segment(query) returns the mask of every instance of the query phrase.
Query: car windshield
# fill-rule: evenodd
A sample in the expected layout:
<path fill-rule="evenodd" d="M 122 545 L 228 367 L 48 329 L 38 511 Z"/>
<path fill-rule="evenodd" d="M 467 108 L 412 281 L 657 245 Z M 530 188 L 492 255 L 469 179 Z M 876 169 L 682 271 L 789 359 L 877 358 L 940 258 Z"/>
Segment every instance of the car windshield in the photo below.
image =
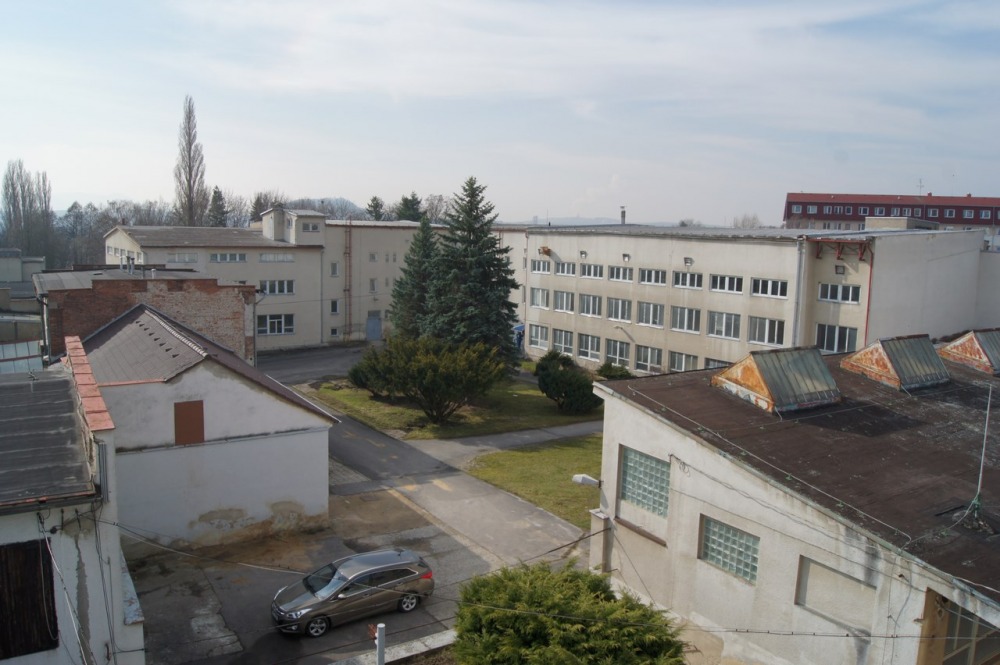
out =
<path fill-rule="evenodd" d="M 332 563 L 304 577 L 303 582 L 304 586 L 312 593 L 320 599 L 324 599 L 329 597 L 338 591 L 346 583 L 347 579 Z"/>

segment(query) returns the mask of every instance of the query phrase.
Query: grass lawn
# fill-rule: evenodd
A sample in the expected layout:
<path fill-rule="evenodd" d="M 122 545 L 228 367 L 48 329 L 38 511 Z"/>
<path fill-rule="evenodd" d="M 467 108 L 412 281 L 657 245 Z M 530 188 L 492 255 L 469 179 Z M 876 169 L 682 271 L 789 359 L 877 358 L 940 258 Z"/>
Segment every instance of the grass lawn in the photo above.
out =
<path fill-rule="evenodd" d="M 430 424 L 420 409 L 402 400 L 390 401 L 373 399 L 367 391 L 355 388 L 347 379 L 315 385 L 317 398 L 333 408 L 379 430 L 392 432 L 409 440 L 458 438 L 511 431 L 549 427 L 603 419 L 603 406 L 583 416 L 565 415 L 558 410 L 554 402 L 543 395 L 535 384 L 523 381 L 514 380 L 498 385 L 482 398 L 458 411 L 447 424 L 437 425 Z"/>
<path fill-rule="evenodd" d="M 528 446 L 478 457 L 467 471 L 472 475 L 522 498 L 586 530 L 590 529 L 590 514 L 586 511 L 599 506 L 599 488 L 574 484 L 571 479 L 574 474 L 585 473 L 596 478 L 600 478 L 602 434 L 595 434 L 590 436 L 557 440 L 534 446 Z"/>

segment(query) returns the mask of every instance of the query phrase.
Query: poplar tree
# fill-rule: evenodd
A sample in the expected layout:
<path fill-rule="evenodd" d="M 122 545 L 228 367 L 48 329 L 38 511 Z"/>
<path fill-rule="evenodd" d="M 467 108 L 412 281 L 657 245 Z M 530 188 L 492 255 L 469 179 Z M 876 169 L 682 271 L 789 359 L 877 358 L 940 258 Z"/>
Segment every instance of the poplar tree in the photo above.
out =
<path fill-rule="evenodd" d="M 209 193 L 205 184 L 205 166 L 202 146 L 197 139 L 197 125 L 193 100 L 190 96 L 185 96 L 184 114 L 178 138 L 179 153 L 177 163 L 174 170 L 175 184 L 175 211 L 180 224 L 190 226 L 199 226 L 203 223 L 209 203 Z"/>
<path fill-rule="evenodd" d="M 499 239 L 491 230 L 497 218 L 493 204 L 484 198 L 485 188 L 471 176 L 464 184 L 461 193 L 455 195 L 445 216 L 446 232 L 438 238 L 438 249 L 428 295 L 427 312 L 421 323 L 422 333 L 456 344 L 481 344 L 498 349 L 500 357 L 511 366 L 517 361 L 517 350 L 513 336 L 513 328 L 517 321 L 516 305 L 509 300 L 510 293 L 518 287 L 509 258 L 510 247 L 501 247 Z"/>

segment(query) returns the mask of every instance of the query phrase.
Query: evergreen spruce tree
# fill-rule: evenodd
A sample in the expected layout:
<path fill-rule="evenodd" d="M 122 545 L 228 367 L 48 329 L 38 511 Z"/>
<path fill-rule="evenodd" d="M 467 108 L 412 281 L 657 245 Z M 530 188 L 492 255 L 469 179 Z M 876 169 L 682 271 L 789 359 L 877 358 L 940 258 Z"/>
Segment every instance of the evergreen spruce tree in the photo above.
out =
<path fill-rule="evenodd" d="M 426 218 L 421 221 L 419 229 L 414 236 L 405 258 L 400 277 L 394 284 L 392 294 L 391 318 L 394 335 L 414 339 L 421 336 L 420 321 L 427 309 L 427 290 L 434 273 L 434 263 L 437 252 L 437 245 L 430 222 Z"/>
<path fill-rule="evenodd" d="M 414 191 L 410 196 L 403 196 L 398 204 L 396 204 L 394 211 L 398 220 L 420 221 L 424 216 L 421 206 L 421 200 Z"/>
<path fill-rule="evenodd" d="M 510 292 L 518 287 L 508 256 L 509 247 L 501 247 L 497 236 L 492 233 L 492 226 L 497 217 L 493 204 L 484 198 L 485 186 L 478 184 L 473 176 L 464 183 L 461 193 L 455 195 L 445 219 L 447 230 L 439 239 L 433 280 L 430 284 L 427 312 L 420 324 L 423 333 L 457 344 L 481 343 L 498 349 L 500 357 L 510 364 L 516 363 L 517 351 L 513 337 L 513 327 L 517 321 L 515 304 L 509 301 Z"/>
<path fill-rule="evenodd" d="M 215 187 L 213 190 L 208 210 L 207 217 L 208 226 L 217 227 L 225 227 L 227 218 L 229 212 L 226 207 L 224 196 L 219 188 Z"/>

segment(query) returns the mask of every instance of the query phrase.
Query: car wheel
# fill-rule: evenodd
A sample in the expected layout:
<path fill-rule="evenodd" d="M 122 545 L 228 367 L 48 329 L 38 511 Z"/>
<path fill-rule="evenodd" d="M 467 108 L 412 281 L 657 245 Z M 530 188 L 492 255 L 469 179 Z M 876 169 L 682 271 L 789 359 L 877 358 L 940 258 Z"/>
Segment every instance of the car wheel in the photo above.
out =
<path fill-rule="evenodd" d="M 329 624 L 326 618 L 322 617 L 317 617 L 310 620 L 305 626 L 305 633 L 311 637 L 319 637 L 326 633 L 329 627 Z"/>
<path fill-rule="evenodd" d="M 419 602 L 418 596 L 411 594 L 406 594 L 399 599 L 398 606 L 399 611 L 404 613 L 412 611 L 418 606 Z"/>

